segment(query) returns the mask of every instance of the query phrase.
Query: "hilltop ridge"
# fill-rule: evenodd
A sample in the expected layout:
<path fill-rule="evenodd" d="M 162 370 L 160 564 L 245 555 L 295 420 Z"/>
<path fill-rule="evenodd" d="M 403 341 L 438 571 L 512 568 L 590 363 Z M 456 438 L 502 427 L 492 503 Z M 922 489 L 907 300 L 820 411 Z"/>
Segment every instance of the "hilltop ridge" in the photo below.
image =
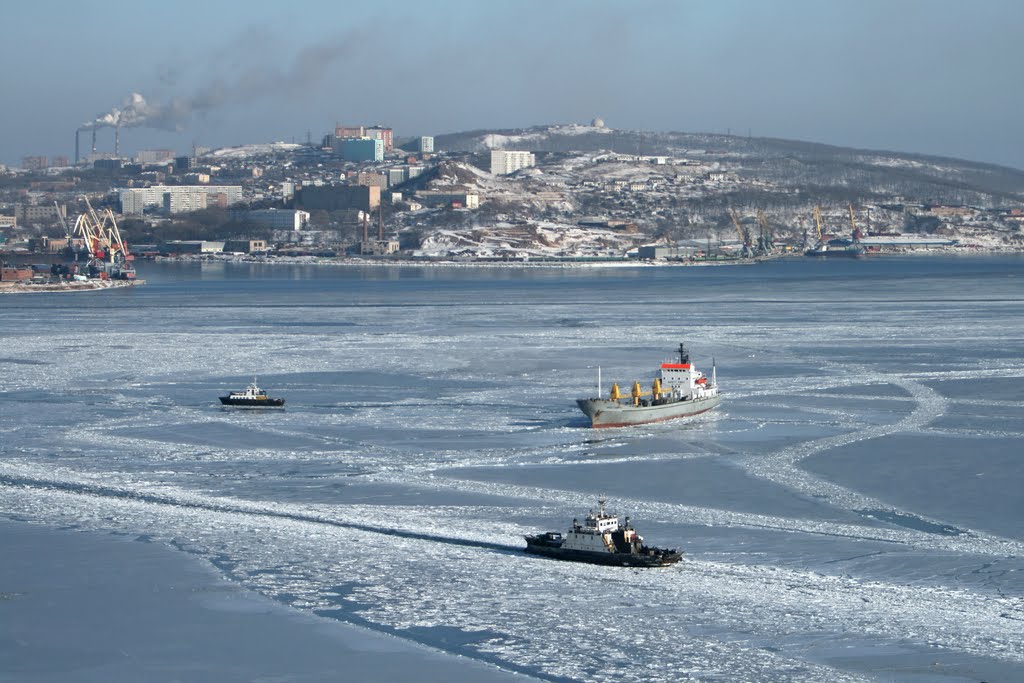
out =
<path fill-rule="evenodd" d="M 706 243 L 736 248 L 741 239 L 729 215 L 735 211 L 745 230 L 757 228 L 755 214 L 763 211 L 776 238 L 796 249 L 816 235 L 811 209 L 821 205 L 827 233 L 851 234 L 850 206 L 858 226 L 876 233 L 940 235 L 984 248 L 1018 248 L 1022 245 L 1020 216 L 1011 215 L 1024 204 L 1024 170 L 941 157 L 855 149 L 799 141 L 707 134 L 624 131 L 598 126 L 571 124 L 502 130 L 480 130 L 437 136 L 435 144 L 451 155 L 408 186 L 409 190 L 476 193 L 481 201 L 477 211 L 424 210 L 396 218 L 403 228 L 421 236 L 415 254 L 511 256 L 622 254 L 643 244 Z M 488 173 L 489 153 L 496 148 L 529 151 L 536 155 L 536 165 L 505 176 Z"/>

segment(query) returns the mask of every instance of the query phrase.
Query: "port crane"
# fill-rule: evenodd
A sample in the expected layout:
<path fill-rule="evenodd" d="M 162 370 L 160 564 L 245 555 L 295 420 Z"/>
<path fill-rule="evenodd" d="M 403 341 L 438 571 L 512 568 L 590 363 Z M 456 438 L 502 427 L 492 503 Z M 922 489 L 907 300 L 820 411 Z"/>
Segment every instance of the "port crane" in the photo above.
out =
<path fill-rule="evenodd" d="M 757 250 L 758 254 L 769 254 L 773 253 L 775 249 L 774 238 L 763 210 L 757 209 L 757 216 L 760 228 Z"/>
<path fill-rule="evenodd" d="M 730 210 L 729 214 L 743 245 L 742 256 L 748 258 L 754 256 L 754 253 L 751 236 L 748 230 L 744 229 L 741 225 L 734 211 Z"/>
<path fill-rule="evenodd" d="M 83 197 L 87 209 L 77 217 L 73 230 L 68 233 L 70 237 L 77 234 L 82 239 L 89 257 L 88 264 L 90 274 L 117 279 L 135 279 L 135 271 L 131 264 L 134 259 L 123 240 L 111 210 L 106 208 L 102 213 L 97 213 L 87 198 Z"/>
<path fill-rule="evenodd" d="M 857 226 L 855 222 L 854 214 L 854 210 L 851 203 L 849 206 L 849 211 L 852 233 L 852 240 L 855 242 L 859 241 L 863 235 L 859 228 Z"/>
<path fill-rule="evenodd" d="M 813 210 L 813 217 L 814 217 L 817 235 L 817 244 L 820 245 L 824 244 L 824 234 L 822 228 L 822 219 L 820 209 L 820 207 L 816 206 Z"/>

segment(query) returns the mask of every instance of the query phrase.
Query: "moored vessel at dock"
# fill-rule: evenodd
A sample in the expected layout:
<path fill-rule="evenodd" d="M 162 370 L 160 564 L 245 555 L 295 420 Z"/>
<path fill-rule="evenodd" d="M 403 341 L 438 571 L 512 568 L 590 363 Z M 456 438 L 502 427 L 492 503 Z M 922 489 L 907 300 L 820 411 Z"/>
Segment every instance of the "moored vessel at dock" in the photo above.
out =
<path fill-rule="evenodd" d="M 527 544 L 526 552 L 564 560 L 608 565 L 640 567 L 659 567 L 677 563 L 683 555 L 678 550 L 652 547 L 645 545 L 643 539 L 630 524 L 629 517 L 625 517 L 621 525 L 617 516 L 605 512 L 605 499 L 600 499 L 597 511 L 590 511 L 582 524 L 576 518 L 565 535 L 558 532 L 548 532 L 541 534 L 524 536 Z"/>
<path fill-rule="evenodd" d="M 577 400 L 578 407 L 590 418 L 592 427 L 597 428 L 632 426 L 698 415 L 716 407 L 721 401 L 714 364 L 710 379 L 695 368 L 684 345 L 680 343 L 678 363 L 665 362 L 661 364 L 658 377 L 654 381 L 650 392 L 642 391 L 639 382 L 635 382 L 629 394 L 622 394 L 617 383 L 612 385 L 608 398 L 590 398 Z M 600 369 L 598 387 L 600 391 Z"/>

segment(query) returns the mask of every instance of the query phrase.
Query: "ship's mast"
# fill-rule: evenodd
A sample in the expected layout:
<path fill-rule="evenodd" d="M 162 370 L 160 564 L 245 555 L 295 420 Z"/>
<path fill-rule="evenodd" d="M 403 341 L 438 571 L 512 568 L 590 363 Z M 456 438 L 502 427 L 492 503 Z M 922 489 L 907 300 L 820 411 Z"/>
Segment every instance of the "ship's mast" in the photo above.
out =
<path fill-rule="evenodd" d="M 689 354 L 686 349 L 684 344 L 680 343 L 679 349 L 680 359 L 680 363 L 685 365 L 689 363 Z"/>
<path fill-rule="evenodd" d="M 601 367 L 599 364 L 598 368 L 597 389 L 597 397 L 600 398 L 601 396 L 602 388 Z"/>

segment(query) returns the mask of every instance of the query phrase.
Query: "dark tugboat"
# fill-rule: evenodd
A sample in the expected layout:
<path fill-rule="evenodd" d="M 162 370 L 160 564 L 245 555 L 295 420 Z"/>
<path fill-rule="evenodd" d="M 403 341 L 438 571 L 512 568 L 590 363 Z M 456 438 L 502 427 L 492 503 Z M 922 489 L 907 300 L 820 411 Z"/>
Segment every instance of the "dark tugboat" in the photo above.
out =
<path fill-rule="evenodd" d="M 600 499 L 598 512 L 590 511 L 582 524 L 574 519 L 572 526 L 564 536 L 558 532 L 549 532 L 525 537 L 527 544 L 526 552 L 564 560 L 608 565 L 642 567 L 657 567 L 671 565 L 681 560 L 682 552 L 646 546 L 626 517 L 621 525 L 617 516 L 605 512 L 605 500 Z"/>
<path fill-rule="evenodd" d="M 255 379 L 244 391 L 233 391 L 227 396 L 221 396 L 219 399 L 223 405 L 241 407 L 279 407 L 284 405 L 286 399 L 280 398 L 273 398 L 269 397 L 266 391 L 257 386 Z"/>

